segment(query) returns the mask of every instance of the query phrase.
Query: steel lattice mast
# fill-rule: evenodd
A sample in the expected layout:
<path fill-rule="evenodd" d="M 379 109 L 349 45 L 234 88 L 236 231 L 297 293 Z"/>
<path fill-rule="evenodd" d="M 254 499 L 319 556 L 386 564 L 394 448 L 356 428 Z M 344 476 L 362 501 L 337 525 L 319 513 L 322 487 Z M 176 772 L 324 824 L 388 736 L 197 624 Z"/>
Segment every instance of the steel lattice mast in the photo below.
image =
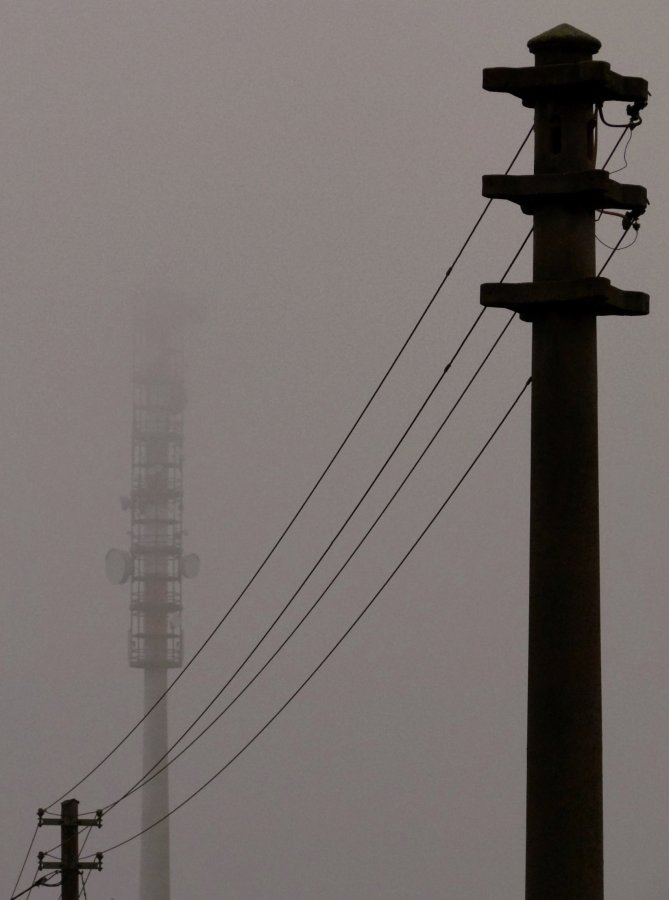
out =
<path fill-rule="evenodd" d="M 185 402 L 183 349 L 181 334 L 166 321 L 166 317 L 148 313 L 136 318 L 133 342 L 133 402 L 131 496 L 122 498 L 122 507 L 131 513 L 130 551 L 111 550 L 107 556 L 107 575 L 115 584 L 130 581 L 131 590 L 128 653 L 130 667 L 144 670 L 144 714 L 156 706 L 144 722 L 142 773 L 146 773 L 168 753 L 168 702 L 157 703 L 168 687 L 167 670 L 183 666 L 182 578 L 196 574 L 199 561 L 195 555 L 183 556 L 183 413 Z M 151 827 L 169 812 L 169 777 L 166 769 L 142 787 L 142 829 L 149 829 L 141 838 L 140 900 L 170 900 L 170 837 L 168 820 Z"/>

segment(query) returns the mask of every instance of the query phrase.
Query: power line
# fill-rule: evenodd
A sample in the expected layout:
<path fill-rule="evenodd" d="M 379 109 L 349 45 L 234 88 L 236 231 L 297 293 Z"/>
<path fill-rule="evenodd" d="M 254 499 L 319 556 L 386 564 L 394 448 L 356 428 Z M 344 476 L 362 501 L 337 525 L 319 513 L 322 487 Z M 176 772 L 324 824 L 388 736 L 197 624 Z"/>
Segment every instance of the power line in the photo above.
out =
<path fill-rule="evenodd" d="M 92 870 L 87 870 L 82 876 L 82 885 L 79 894 L 79 898 L 84 897 L 84 900 L 87 900 L 86 888 L 86 884 L 92 873 Z M 87 826 L 87 828 L 81 830 L 88 830 L 80 846 L 80 855 L 82 855 L 86 845 L 93 831 L 93 826 Z"/>
<path fill-rule="evenodd" d="M 602 169 L 606 170 L 606 167 L 614 155 L 629 129 L 629 125 L 626 125 L 621 133 L 609 154 L 607 158 L 602 165 Z"/>
<path fill-rule="evenodd" d="M 81 890 L 79 894 L 80 899 L 83 895 L 84 900 L 88 900 L 87 899 L 86 885 L 89 877 L 90 877 L 91 873 L 89 870 L 82 878 L 82 885 Z"/>
<path fill-rule="evenodd" d="M 107 854 L 131 842 L 159 824 L 181 809 L 203 791 L 238 759 L 271 725 L 321 669 L 359 622 L 408 559 L 430 529 L 465 480 L 512 412 L 531 383 L 531 377 L 525 383 L 489 437 L 483 445 L 454 487 L 384 582 L 325 656 L 267 722 L 254 734 L 252 738 L 215 773 L 197 789 L 166 814 L 146 828 L 124 840 L 106 849 L 103 853 Z"/>
<path fill-rule="evenodd" d="M 47 886 L 54 887 L 59 885 L 49 885 L 48 882 L 58 874 L 54 872 L 53 874 L 34 879 L 32 884 L 27 888 L 17 894 L 12 893 L 10 900 L 14 900 L 27 894 L 27 900 L 29 898 L 32 891 L 35 887 Z M 37 870 L 34 874 L 37 875 Z"/>
<path fill-rule="evenodd" d="M 627 168 L 628 165 L 627 154 L 630 144 L 635 132 L 630 130 L 623 151 L 623 165 L 609 172 L 609 175 L 617 174 Z M 611 155 L 613 155 L 624 135 L 623 133 L 619 139 L 614 148 Z"/>
<path fill-rule="evenodd" d="M 623 231 L 615 245 L 611 248 L 611 252 L 597 273 L 597 277 L 601 276 L 610 261 L 619 249 L 626 249 L 635 242 L 640 227 L 638 221 L 638 215 L 628 212 L 623 216 L 622 225 Z M 634 239 L 625 248 L 621 248 L 620 246 L 630 228 L 636 232 Z"/>
<path fill-rule="evenodd" d="M 106 814 L 163 772 L 204 736 L 257 679 L 275 658 L 321 601 L 360 549 L 415 470 L 464 398 L 511 324 L 516 314 L 511 315 L 430 440 L 383 508 L 354 549 L 316 600 L 261 668 L 210 723 L 174 757 L 164 765 L 160 765 L 191 731 L 221 696 L 271 632 L 293 602 L 367 496 L 381 475 L 459 355 L 486 311 L 484 307 L 476 317 L 444 369 L 370 484 L 302 582 L 260 638 L 224 684 L 199 714 L 148 771 L 119 798 L 103 808 Z M 504 282 L 534 231 L 531 226 L 498 282 Z M 92 829 L 81 829 L 88 831 L 84 844 L 90 835 Z"/>
<path fill-rule="evenodd" d="M 369 493 L 411 429 L 469 339 L 487 309 L 483 308 L 476 317 L 441 374 L 398 441 L 370 484 L 302 582 L 244 659 L 205 707 L 161 757 L 117 800 L 104 807 L 104 812 L 108 813 L 120 803 L 163 772 L 206 734 L 209 730 L 257 679 L 286 644 L 323 598 L 357 553 L 408 480 L 455 411 L 487 362 L 515 317 L 515 313 L 509 318 L 435 433 L 380 513 L 325 589 L 287 637 L 256 674 L 222 711 L 183 749 L 163 766 L 160 765 L 191 731 L 220 697 L 271 632 L 301 591 Z M 500 283 L 504 282 L 526 245 L 533 232 L 531 227 L 500 278 Z"/>
<path fill-rule="evenodd" d="M 151 777 L 145 776 L 130 789 L 120 800 L 108 807 L 107 811 L 157 777 L 205 735 L 238 700 L 271 663 L 286 645 L 325 596 L 361 548 L 429 450 L 457 408 L 494 351 L 517 314 L 513 313 L 509 318 L 482 361 L 429 441 L 401 482 L 355 547 L 321 593 L 277 648 L 259 670 L 212 721 L 172 759 L 156 771 L 153 771 L 168 754 L 156 763 L 149 772 Z M 226 689 L 277 622 L 285 608 L 248 655 L 198 717 L 172 746 L 168 752 L 169 754 L 210 708 Z"/>
<path fill-rule="evenodd" d="M 14 895 L 20 882 L 33 846 L 34 844 L 39 827 L 39 825 L 36 825 L 22 864 L 17 878 L 10 895 Z"/>
<path fill-rule="evenodd" d="M 606 248 L 612 251 L 625 250 L 631 247 L 637 240 L 639 235 L 639 231 L 635 229 L 635 234 L 630 242 L 624 246 L 620 246 L 622 238 L 618 241 L 616 245 L 612 246 L 603 241 L 596 233 L 595 236 L 596 241 Z"/>
<path fill-rule="evenodd" d="M 597 115 L 606 126 L 613 128 L 622 128 L 621 134 L 603 164 L 602 169 L 606 168 L 626 135 L 629 134 L 623 152 L 623 165 L 609 173 L 610 175 L 624 170 L 627 166 L 627 151 L 636 129 L 642 122 L 638 109 L 633 105 L 628 106 L 627 111 L 630 118 L 629 122 L 625 124 L 615 124 L 607 122 L 603 115 L 601 104 L 597 107 Z M 638 237 L 639 225 L 635 218 L 627 214 L 623 217 L 623 233 L 615 245 L 611 246 L 606 243 L 595 233 L 595 238 L 598 242 L 612 251 L 598 272 L 599 277 L 617 251 L 627 249 L 635 243 Z M 634 228 L 635 234 L 632 240 L 624 247 L 620 246 L 624 237 L 630 226 Z M 603 210 L 600 210 L 600 215 L 596 221 L 601 218 Z"/>
<path fill-rule="evenodd" d="M 489 200 L 464 241 L 435 291 L 356 419 L 310 490 L 250 579 L 226 612 L 193 655 L 155 702 L 136 723 L 112 748 L 101 760 L 73 785 L 45 808 L 49 809 L 75 790 L 101 767 L 130 737 L 139 728 L 152 712 L 164 699 L 208 645 L 253 584 L 286 536 L 301 513 L 330 470 L 383 386 L 434 303 L 486 214 L 493 200 Z M 533 125 L 524 138 L 506 170 L 505 175 L 510 171 L 527 143 L 533 131 Z"/>
<path fill-rule="evenodd" d="M 603 114 L 603 103 L 598 103 L 596 110 L 596 115 L 608 128 L 619 128 L 623 130 L 602 166 L 604 170 L 629 130 L 630 134 L 625 150 L 625 153 L 630 140 L 635 129 L 643 122 L 640 113 L 641 106 L 636 103 L 628 105 L 626 110 L 629 117 L 629 122 L 620 124 L 607 122 Z"/>
<path fill-rule="evenodd" d="M 433 395 L 484 314 L 485 307 L 478 315 L 448 363 L 400 438 L 368 487 L 302 582 L 247 655 L 216 694 L 160 759 L 117 801 L 104 808 L 108 811 L 165 770 L 199 740 L 246 690 L 274 658 L 321 600 L 361 547 L 413 472 L 464 397 L 502 338 L 514 317 L 509 319 L 432 438 L 401 483 L 353 551 L 308 612 L 257 674 L 209 725 L 175 757 L 159 768 L 161 764 L 212 707 L 271 632 L 304 587 L 371 490 Z M 499 283 L 503 283 L 533 232 L 531 228 L 502 275 Z"/>

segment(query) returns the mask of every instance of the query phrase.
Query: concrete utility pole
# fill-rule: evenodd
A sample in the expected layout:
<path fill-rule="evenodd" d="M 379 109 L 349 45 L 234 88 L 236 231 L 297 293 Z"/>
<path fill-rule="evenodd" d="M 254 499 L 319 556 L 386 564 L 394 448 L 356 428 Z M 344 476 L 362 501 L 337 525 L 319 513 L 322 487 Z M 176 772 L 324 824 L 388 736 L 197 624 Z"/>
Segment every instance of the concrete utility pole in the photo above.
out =
<path fill-rule="evenodd" d="M 102 869 L 102 853 L 97 853 L 94 861 L 79 861 L 79 828 L 87 826 L 102 827 L 102 812 L 98 811 L 95 819 L 80 819 L 78 815 L 79 803 L 75 798 L 61 802 L 61 818 L 44 818 L 45 810 L 38 810 L 38 826 L 50 825 L 61 826 L 61 858 L 59 862 L 45 860 L 46 853 L 38 854 L 39 870 L 52 869 L 61 872 L 61 900 L 78 900 L 80 893 L 79 883 L 81 871 L 85 869 Z"/>
<path fill-rule="evenodd" d="M 596 319 L 597 315 L 643 315 L 648 313 L 648 295 L 615 289 L 606 278 L 595 276 L 595 210 L 628 209 L 626 224 L 632 223 L 648 206 L 645 187 L 618 184 L 596 167 L 597 107 L 607 101 L 629 101 L 628 113 L 635 122 L 649 95 L 646 81 L 614 74 L 607 63 L 591 59 L 601 46 L 596 38 L 563 24 L 528 41 L 535 67 L 484 70 L 483 89 L 511 93 L 535 110 L 535 164 L 532 176 L 483 176 L 483 195 L 510 200 L 534 217 L 534 266 L 531 284 L 482 285 L 481 304 L 512 309 L 532 325 L 532 385 L 529 683 L 528 699 L 526 900 L 603 900 L 602 741 L 600 633 Z"/>

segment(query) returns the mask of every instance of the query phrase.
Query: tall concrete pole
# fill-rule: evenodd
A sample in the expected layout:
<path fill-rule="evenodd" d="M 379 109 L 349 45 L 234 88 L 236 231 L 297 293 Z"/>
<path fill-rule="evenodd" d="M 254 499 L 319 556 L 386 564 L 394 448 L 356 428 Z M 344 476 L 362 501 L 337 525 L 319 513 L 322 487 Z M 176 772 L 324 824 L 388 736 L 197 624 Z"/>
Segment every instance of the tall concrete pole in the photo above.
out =
<path fill-rule="evenodd" d="M 515 201 L 534 219 L 533 283 L 521 285 L 483 285 L 482 304 L 512 308 L 532 324 L 532 392 L 526 874 L 526 900 L 603 900 L 602 710 L 600 632 L 596 315 L 636 315 L 648 312 L 648 296 L 614 289 L 606 278 L 596 278 L 595 241 L 595 210 L 608 208 L 625 209 L 635 218 L 645 210 L 647 201 L 644 187 L 618 185 L 596 166 L 597 105 L 611 99 L 632 101 L 631 116 L 645 105 L 648 94 L 645 80 L 615 75 L 607 64 L 591 60 L 601 45 L 597 39 L 564 24 L 528 41 L 536 66 L 525 69 L 493 69 L 484 71 L 484 89 L 511 92 L 535 109 L 535 155 L 533 176 L 485 176 L 483 194 Z"/>

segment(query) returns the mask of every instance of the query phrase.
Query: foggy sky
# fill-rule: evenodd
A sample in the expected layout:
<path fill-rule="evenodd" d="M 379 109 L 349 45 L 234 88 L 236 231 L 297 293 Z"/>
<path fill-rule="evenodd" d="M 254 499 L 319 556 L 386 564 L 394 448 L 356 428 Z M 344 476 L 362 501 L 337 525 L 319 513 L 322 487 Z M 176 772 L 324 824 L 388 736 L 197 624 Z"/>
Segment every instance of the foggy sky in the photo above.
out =
<path fill-rule="evenodd" d="M 650 318 L 599 320 L 606 900 L 667 900 L 669 821 L 667 534 L 669 429 L 666 414 L 669 257 L 666 252 L 667 4 L 563 0 L 554 4 L 396 0 L 87 0 L 5 0 L 0 6 L 2 352 L 0 356 L 0 411 L 4 448 L 0 519 L 4 563 L 1 707 L 4 721 L 1 870 L 7 897 L 34 829 L 36 808 L 53 801 L 107 752 L 142 713 L 141 673 L 127 667 L 128 591 L 104 581 L 104 555 L 111 546 L 127 547 L 128 520 L 117 499 L 130 490 L 132 304 L 146 293 L 182 298 L 186 316 L 185 515 L 187 549 L 202 556 L 201 575 L 183 586 L 187 657 L 197 648 L 239 592 L 311 487 L 430 297 L 482 207 L 480 176 L 504 171 L 531 123 L 531 112 L 511 97 L 481 91 L 482 67 L 532 65 L 525 41 L 564 20 L 598 37 L 615 72 L 648 78 L 652 97 L 618 180 L 647 186 L 651 203 L 635 247 L 617 255 L 605 273 L 619 287 L 651 294 Z M 418 550 L 328 664 L 266 734 L 220 779 L 172 819 L 172 898 L 219 896 L 231 900 L 518 899 L 523 891 L 529 461 L 528 396 Z M 172 737 L 200 711 L 296 588 L 385 458 L 478 312 L 479 283 L 498 280 L 531 224 L 514 205 L 497 202 L 360 430 L 283 546 L 226 627 L 169 697 Z M 461 475 L 529 374 L 530 328 L 517 322 L 374 537 L 276 663 L 217 727 L 170 770 L 173 804 L 197 788 L 275 712 L 371 597 Z M 507 313 L 490 312 L 373 495 L 270 645 L 274 647 L 324 586 L 398 483 L 498 333 Z M 140 734 L 76 792 L 84 811 L 115 800 L 140 774 Z M 90 898 L 136 898 L 139 850 L 137 841 L 109 856 L 87 884 Z M 87 849 L 103 849 L 139 830 L 139 808 L 133 799 L 112 812 Z M 59 836 L 45 827 L 39 834 L 25 877 Z M 597 232 L 609 244 L 618 240 L 619 221 L 603 219 Z M 531 278 L 527 251 L 509 280 Z M 600 129 L 601 160 L 619 133 Z M 609 105 L 610 120 L 625 122 L 624 104 Z M 513 171 L 531 172 L 529 148 Z"/>

